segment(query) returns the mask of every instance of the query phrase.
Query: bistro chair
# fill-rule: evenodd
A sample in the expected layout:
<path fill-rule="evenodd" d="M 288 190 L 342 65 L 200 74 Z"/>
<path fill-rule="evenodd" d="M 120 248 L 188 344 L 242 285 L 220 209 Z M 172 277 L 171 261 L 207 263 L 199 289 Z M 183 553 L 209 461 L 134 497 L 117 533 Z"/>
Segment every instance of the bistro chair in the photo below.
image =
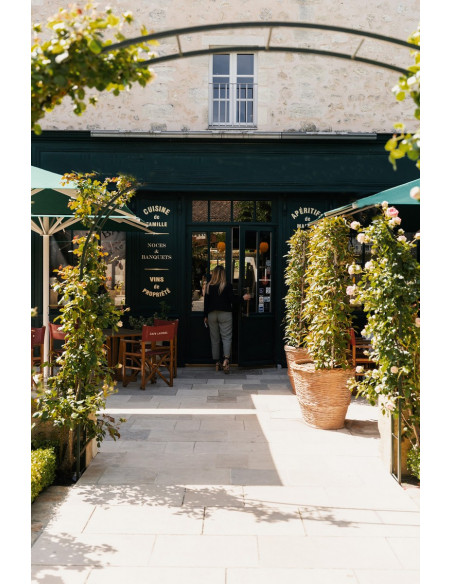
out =
<path fill-rule="evenodd" d="M 37 365 L 42 371 L 44 360 L 44 344 L 46 327 L 44 326 L 39 328 L 31 328 L 31 367 L 33 373 L 34 369 Z M 36 387 L 36 384 L 34 380 L 32 374 L 32 386 Z M 39 348 L 39 354 L 36 355 L 35 348 Z"/>
<path fill-rule="evenodd" d="M 177 376 L 177 356 L 178 336 L 177 338 L 179 319 L 170 320 L 154 319 L 154 326 L 171 325 L 175 326 L 174 349 L 174 359 L 173 357 L 174 364 L 174 368 L 173 377 L 176 378 Z"/>
<path fill-rule="evenodd" d="M 63 347 L 66 335 L 63 331 L 59 330 L 59 325 L 51 323 L 49 323 L 50 339 L 49 355 L 50 367 L 50 375 L 53 376 L 54 361 L 57 357 L 62 355 L 64 351 Z"/>
<path fill-rule="evenodd" d="M 140 373 L 141 377 L 140 389 L 144 390 L 148 380 L 155 384 L 158 375 L 168 386 L 173 387 L 174 369 L 174 345 L 176 330 L 174 324 L 158 326 L 143 326 L 141 340 L 131 339 L 121 339 L 122 372 L 123 386 L 126 387 L 130 381 L 135 381 Z M 127 375 L 127 369 L 132 373 Z"/>
<path fill-rule="evenodd" d="M 350 328 L 350 338 L 351 358 L 353 367 L 356 368 L 357 365 L 370 365 L 374 364 L 374 363 L 365 352 L 369 351 L 371 348 L 371 342 L 367 339 L 361 337 L 357 337 L 354 330 Z"/>

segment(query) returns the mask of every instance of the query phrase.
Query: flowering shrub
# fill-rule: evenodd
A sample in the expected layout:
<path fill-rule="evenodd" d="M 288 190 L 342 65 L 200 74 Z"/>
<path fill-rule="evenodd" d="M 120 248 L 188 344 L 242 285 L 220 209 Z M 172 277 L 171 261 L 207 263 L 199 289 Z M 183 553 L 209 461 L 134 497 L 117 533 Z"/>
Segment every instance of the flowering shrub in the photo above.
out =
<path fill-rule="evenodd" d="M 309 235 L 309 231 L 298 228 L 287 242 L 289 245 L 289 250 L 286 256 L 287 260 L 287 264 L 285 270 L 285 282 L 288 287 L 287 295 L 285 297 L 285 334 L 284 339 L 289 347 L 299 348 L 304 345 L 307 332 L 307 324 L 303 317 L 303 311 L 306 295 L 306 286 L 305 275 L 307 264 L 307 259 Z"/>
<path fill-rule="evenodd" d="M 348 248 L 349 238 L 349 228 L 344 219 L 340 217 L 329 217 L 322 220 L 310 227 L 310 235 L 306 278 L 308 285 L 304 312 L 309 331 L 305 341 L 317 369 L 323 369 L 348 366 L 347 353 L 349 338 L 349 331 L 352 325 L 351 305 L 346 293 L 351 280 L 347 269 L 354 259 Z"/>
<path fill-rule="evenodd" d="M 73 239 L 77 246 L 74 252 L 78 259 L 77 265 L 62 267 L 57 271 L 60 281 L 53 287 L 60 295 L 61 312 L 58 318 L 61 324 L 60 329 L 66 333 L 63 353 L 56 361 L 60 368 L 57 374 L 38 390 L 37 409 L 34 416 L 44 422 L 51 421 L 55 426 L 69 428 L 69 441 L 64 452 L 60 452 L 59 458 L 62 463 L 62 472 L 70 472 L 74 460 L 72 445 L 77 427 L 85 431 L 87 440 L 95 438 L 99 445 L 107 432 L 115 439 L 120 436 L 115 418 L 98 413 L 105 408 L 106 397 L 114 390 L 113 371 L 107 364 L 104 329 L 111 328 L 117 332 L 123 310 L 114 305 L 106 288 L 106 265 L 102 258 L 107 255 L 99 244 L 99 231 L 109 211 L 126 203 L 134 194 L 131 181 L 125 177 L 106 179 L 102 182 L 94 179 L 92 175 L 66 174 L 65 179 L 78 183 L 78 197 L 68 204 L 90 233 L 86 236 Z"/>
<path fill-rule="evenodd" d="M 351 382 L 351 389 L 356 389 L 359 395 L 364 395 L 372 405 L 376 405 L 379 396 L 383 413 L 390 412 L 396 416 L 402 415 L 402 432 L 411 442 L 412 450 L 411 459 L 419 457 L 420 435 L 420 370 L 419 265 L 412 252 L 417 244 L 418 235 L 411 241 L 407 241 L 402 229 L 396 229 L 401 222 L 398 216 L 398 210 L 384 202 L 382 206 L 382 214 L 375 219 L 370 226 L 363 229 L 359 226 L 360 235 L 364 235 L 372 243 L 371 252 L 373 259 L 366 263 L 360 281 L 354 291 L 356 299 L 363 304 L 363 309 L 367 316 L 367 324 L 361 334 L 371 339 L 370 357 L 376 364 L 376 369 L 365 371 L 357 367 L 357 373 L 363 374 L 360 380 Z"/>

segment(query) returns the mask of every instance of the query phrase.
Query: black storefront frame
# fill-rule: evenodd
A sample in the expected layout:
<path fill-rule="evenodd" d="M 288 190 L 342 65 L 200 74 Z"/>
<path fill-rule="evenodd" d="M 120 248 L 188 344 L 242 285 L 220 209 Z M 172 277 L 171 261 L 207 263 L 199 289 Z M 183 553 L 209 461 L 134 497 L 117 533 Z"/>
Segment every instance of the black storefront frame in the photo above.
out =
<path fill-rule="evenodd" d="M 191 200 L 195 197 L 220 200 L 228 197 L 278 201 L 278 214 L 275 227 L 277 233 L 276 252 L 280 262 L 277 294 L 280 299 L 278 319 L 282 322 L 284 289 L 283 278 L 283 259 L 287 251 L 286 241 L 306 210 L 319 207 L 323 211 L 332 209 L 359 198 L 417 178 L 420 174 L 410 161 L 400 160 L 395 173 L 388 161 L 384 145 L 389 135 L 379 135 L 371 139 L 309 138 L 296 138 L 289 140 L 224 138 L 220 139 L 176 138 L 95 138 L 88 132 L 44 132 L 39 136 L 32 136 L 32 164 L 50 171 L 62 174 L 71 170 L 82 172 L 96 171 L 109 176 L 122 172 L 134 175 L 143 185 L 130 205 L 136 212 L 144 197 L 153 202 L 168 200 L 174 203 L 174 228 L 176 249 L 184 249 Z M 32 233 L 32 306 L 42 305 L 42 284 L 39 266 L 43 259 L 39 238 Z M 175 291 L 173 316 L 183 317 L 184 287 L 177 287 Z M 128 261 L 130 266 L 141 235 L 127 234 Z M 177 274 L 185 273 L 186 261 L 179 253 L 174 262 L 174 269 Z M 282 340 L 274 361 L 285 364 Z M 181 330 L 180 365 L 184 364 L 184 334 L 182 325 Z M 126 285 L 129 292 L 134 283 L 128 280 Z M 39 317 L 33 324 L 39 325 Z"/>

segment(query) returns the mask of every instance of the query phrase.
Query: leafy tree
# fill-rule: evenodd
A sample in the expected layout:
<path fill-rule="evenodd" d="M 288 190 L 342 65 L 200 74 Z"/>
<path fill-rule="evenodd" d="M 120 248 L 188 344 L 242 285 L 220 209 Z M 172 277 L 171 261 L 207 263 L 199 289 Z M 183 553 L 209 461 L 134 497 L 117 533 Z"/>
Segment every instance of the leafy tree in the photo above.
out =
<path fill-rule="evenodd" d="M 130 24 L 134 19 L 130 12 L 123 13 L 121 18 L 113 14 L 113 10 L 108 7 L 104 13 L 98 13 L 90 2 L 83 9 L 74 7 L 60 9 L 57 15 L 49 19 L 46 26 L 51 32 L 50 38 L 43 40 L 38 36 L 43 30 L 40 24 L 33 25 L 35 36 L 32 48 L 31 77 L 31 128 L 37 134 L 41 132 L 39 120 L 61 103 L 65 96 L 69 96 L 73 103 L 73 110 L 76 115 L 80 115 L 86 110 L 86 101 L 94 105 L 97 100 L 96 96 L 87 98 L 85 90 L 110 91 L 115 95 L 137 82 L 143 87 L 153 79 L 154 75 L 147 65 L 140 64 L 145 58 L 151 58 L 154 53 L 149 45 L 157 45 L 155 41 L 109 50 L 109 45 L 126 39 L 121 32 L 124 24 Z M 141 27 L 141 35 L 149 34 L 146 28 Z"/>
<path fill-rule="evenodd" d="M 406 126 L 402 123 L 396 123 L 393 128 L 400 132 L 387 141 L 385 148 L 389 153 L 389 159 L 395 170 L 397 160 L 406 157 L 416 162 L 416 166 L 420 169 L 420 128 L 413 134 L 404 132 Z M 395 96 L 398 101 L 404 101 L 408 95 L 413 101 L 415 106 L 414 115 L 416 120 L 420 121 L 420 52 L 412 49 L 411 54 L 414 58 L 414 64 L 408 67 L 409 75 L 400 76 L 398 84 L 392 90 Z M 408 38 L 408 42 L 415 44 L 420 46 L 420 27 Z"/>
<path fill-rule="evenodd" d="M 69 437 L 67 445 L 60 444 L 61 473 L 70 475 L 74 461 L 73 448 L 76 431 L 80 429 L 85 432 L 88 440 L 95 438 L 99 445 L 107 433 L 115 439 L 119 436 L 118 424 L 111 416 L 99 414 L 105 407 L 106 398 L 114 389 L 114 371 L 108 367 L 104 329 L 112 328 L 115 332 L 123 324 L 120 320 L 123 310 L 115 306 L 106 288 L 106 264 L 104 259 L 107 254 L 99 244 L 99 233 L 108 214 L 127 203 L 135 192 L 132 180 L 124 176 L 97 180 L 93 174 L 65 174 L 65 180 L 77 182 L 78 188 L 77 196 L 69 205 L 88 231 L 88 236 L 74 238 L 75 254 L 78 260 L 76 265 L 69 265 L 58 270 L 60 281 L 53 287 L 60 295 L 61 312 L 57 318 L 61 324 L 60 329 L 66 333 L 63 354 L 56 360 L 60 368 L 56 375 L 48 379 L 47 385 L 43 385 L 38 389 L 37 408 L 34 417 L 44 422 L 51 421 L 56 428 L 68 429 Z"/>

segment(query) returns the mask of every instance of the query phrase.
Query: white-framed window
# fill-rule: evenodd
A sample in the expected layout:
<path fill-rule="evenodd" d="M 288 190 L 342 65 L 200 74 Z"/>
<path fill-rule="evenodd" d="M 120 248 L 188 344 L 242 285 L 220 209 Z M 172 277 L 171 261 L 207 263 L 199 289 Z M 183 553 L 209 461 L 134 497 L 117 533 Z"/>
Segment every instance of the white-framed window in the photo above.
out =
<path fill-rule="evenodd" d="M 257 84 L 255 63 L 256 59 L 254 54 L 236 54 L 223 53 L 212 55 L 211 66 L 211 73 L 209 87 L 209 126 L 214 128 L 221 127 L 237 128 L 257 126 Z"/>

